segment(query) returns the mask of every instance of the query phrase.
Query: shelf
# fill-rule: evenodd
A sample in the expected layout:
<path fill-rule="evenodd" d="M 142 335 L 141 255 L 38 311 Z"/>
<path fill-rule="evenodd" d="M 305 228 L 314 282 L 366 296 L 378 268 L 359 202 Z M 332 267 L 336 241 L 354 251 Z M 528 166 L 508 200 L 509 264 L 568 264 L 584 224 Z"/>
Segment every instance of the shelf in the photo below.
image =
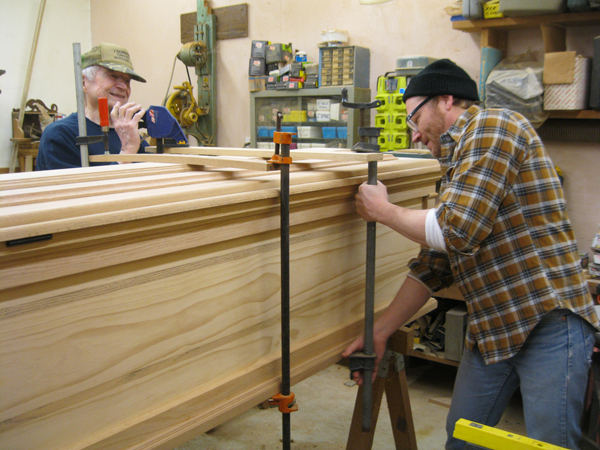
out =
<path fill-rule="evenodd" d="M 282 122 L 282 126 L 304 126 L 327 127 L 347 127 L 347 121 L 331 121 L 327 122 L 323 121 L 316 121 L 310 122 Z"/>
<path fill-rule="evenodd" d="M 510 17 L 492 19 L 470 20 L 456 21 L 452 23 L 453 29 L 468 32 L 475 32 L 488 29 L 503 30 L 509 30 L 529 28 L 536 28 L 542 25 L 567 26 L 581 26 L 600 25 L 600 11 L 590 11 L 590 12 L 555 14 L 550 14 L 538 16 Z"/>
<path fill-rule="evenodd" d="M 251 146 L 256 147 L 259 142 L 264 143 L 272 140 L 272 138 L 258 137 L 258 126 L 275 127 L 275 122 L 273 114 L 278 109 L 285 113 L 286 109 L 290 111 L 306 111 L 309 118 L 308 103 L 322 100 L 329 100 L 335 104 L 341 103 L 342 89 L 347 89 L 348 103 L 366 103 L 371 101 L 371 91 L 367 88 L 359 88 L 351 86 L 329 86 L 312 89 L 302 89 L 291 91 L 265 90 L 251 93 L 250 109 L 251 125 Z M 325 143 L 333 141 L 339 141 L 342 148 L 351 148 L 358 140 L 358 131 L 360 111 L 348 107 L 347 112 L 347 120 L 309 121 L 283 121 L 281 126 L 333 127 L 345 129 L 345 137 L 319 138 L 303 138 L 295 137 L 293 142 L 316 142 Z M 342 116 L 332 115 L 333 118 L 342 118 Z"/>
<path fill-rule="evenodd" d="M 423 349 L 425 350 L 420 349 L 418 350 L 414 348 L 408 356 L 415 357 L 427 360 L 457 367 L 459 366 L 459 361 L 455 361 L 451 360 L 445 358 L 444 352 L 438 352 L 435 354 L 428 349 Z"/>
<path fill-rule="evenodd" d="M 492 47 L 501 49 L 506 57 L 507 39 L 507 33 L 512 30 L 531 28 L 541 28 L 545 53 L 566 51 L 566 28 L 576 26 L 600 26 L 600 10 L 581 13 L 549 14 L 540 16 L 508 17 L 496 19 L 467 20 L 452 22 L 453 29 L 465 32 L 481 32 L 480 47 Z"/>
<path fill-rule="evenodd" d="M 253 91 L 252 96 L 258 98 L 269 98 L 273 97 L 277 98 L 296 97 L 318 97 L 337 96 L 341 96 L 341 90 L 345 87 L 349 91 L 353 90 L 358 92 L 363 91 L 370 93 L 370 89 L 366 88 L 358 88 L 351 86 L 326 86 L 326 87 L 292 90 L 266 90 L 254 92 Z"/>
<path fill-rule="evenodd" d="M 543 44 L 545 53 L 566 51 L 566 28 L 581 26 L 600 26 L 600 11 L 590 11 L 577 13 L 550 14 L 534 16 L 510 17 L 491 19 L 452 21 L 452 29 L 467 32 L 481 32 L 480 47 L 493 47 L 502 50 L 503 57 L 507 56 L 508 31 L 531 28 L 541 28 Z M 600 119 L 600 111 L 588 110 L 562 110 L 558 111 L 548 111 L 550 119 Z"/>
<path fill-rule="evenodd" d="M 320 141 L 341 140 L 345 140 L 344 138 L 336 137 L 329 138 L 325 137 L 299 137 L 295 135 L 292 136 L 293 141 L 309 141 L 316 142 Z M 273 138 L 271 137 L 257 137 L 257 142 L 273 142 Z"/>
<path fill-rule="evenodd" d="M 592 110 L 555 110 L 550 112 L 550 118 L 561 119 L 600 119 L 600 111 Z"/>

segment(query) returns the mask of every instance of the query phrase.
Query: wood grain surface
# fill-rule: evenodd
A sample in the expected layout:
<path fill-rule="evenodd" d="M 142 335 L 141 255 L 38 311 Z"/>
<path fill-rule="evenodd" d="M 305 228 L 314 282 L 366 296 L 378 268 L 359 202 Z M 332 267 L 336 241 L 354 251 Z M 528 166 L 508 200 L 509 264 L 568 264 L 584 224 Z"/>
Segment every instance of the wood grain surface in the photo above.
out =
<path fill-rule="evenodd" d="M 230 170 L 198 170 L 191 167 L 141 163 L 124 167 L 73 169 L 53 173 L 0 175 L 1 241 L 50 233 L 52 239 L 0 248 L 0 450 L 30 450 L 168 449 L 188 440 L 280 392 L 280 300 L 279 187 L 277 174 Z M 362 331 L 366 225 L 355 213 L 353 201 L 357 186 L 366 179 L 366 164 L 345 164 L 291 173 L 291 356 L 293 385 L 340 359 L 341 350 Z M 380 173 L 394 202 L 414 209 L 428 205 L 440 167 L 427 160 L 406 159 L 380 163 Z M 380 312 L 390 301 L 406 275 L 406 264 L 420 248 L 384 226 L 377 226 L 376 309 Z"/>

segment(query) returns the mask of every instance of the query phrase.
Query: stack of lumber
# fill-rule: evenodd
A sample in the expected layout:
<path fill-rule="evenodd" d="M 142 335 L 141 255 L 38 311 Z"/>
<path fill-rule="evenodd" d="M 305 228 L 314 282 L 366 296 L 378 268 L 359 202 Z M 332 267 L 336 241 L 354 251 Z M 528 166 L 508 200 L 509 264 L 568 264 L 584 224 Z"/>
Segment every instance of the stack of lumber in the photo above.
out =
<path fill-rule="evenodd" d="M 280 392 L 280 258 L 279 173 L 177 164 L 141 163 L 87 168 L 0 175 L 0 450 L 31 450 L 168 449 L 190 439 Z M 367 163 L 311 162 L 292 168 L 290 201 L 291 315 L 292 385 L 339 360 L 344 347 L 362 332 L 363 320 L 366 223 L 354 212 L 354 197 L 358 185 L 367 179 Z M 379 178 L 388 186 L 391 201 L 414 209 L 428 206 L 440 172 L 435 160 L 398 158 L 379 163 Z M 406 262 L 417 254 L 419 247 L 384 226 L 377 226 L 376 311 L 380 311 L 390 302 L 406 275 Z"/>

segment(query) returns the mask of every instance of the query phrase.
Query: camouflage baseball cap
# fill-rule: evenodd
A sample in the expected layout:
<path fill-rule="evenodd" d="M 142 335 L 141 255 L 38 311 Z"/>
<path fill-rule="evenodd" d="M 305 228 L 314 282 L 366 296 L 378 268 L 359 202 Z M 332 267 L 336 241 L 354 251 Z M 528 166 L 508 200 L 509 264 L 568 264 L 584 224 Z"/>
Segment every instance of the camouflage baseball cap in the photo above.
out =
<path fill-rule="evenodd" d="M 82 69 L 95 65 L 99 65 L 115 71 L 125 73 L 130 75 L 132 79 L 145 83 L 147 81 L 136 73 L 133 68 L 129 53 L 125 48 L 112 44 L 102 43 L 88 52 L 82 55 Z"/>

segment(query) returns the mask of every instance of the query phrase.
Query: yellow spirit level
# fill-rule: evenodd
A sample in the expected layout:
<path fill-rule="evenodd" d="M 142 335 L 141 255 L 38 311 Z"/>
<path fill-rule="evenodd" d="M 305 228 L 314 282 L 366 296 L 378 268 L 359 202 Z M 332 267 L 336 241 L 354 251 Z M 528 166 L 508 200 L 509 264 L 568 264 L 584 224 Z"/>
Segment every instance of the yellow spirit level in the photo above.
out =
<path fill-rule="evenodd" d="M 453 437 L 493 450 L 568 450 L 568 449 L 539 441 L 487 426 L 483 425 L 463 419 L 459 419 L 456 423 Z"/>

